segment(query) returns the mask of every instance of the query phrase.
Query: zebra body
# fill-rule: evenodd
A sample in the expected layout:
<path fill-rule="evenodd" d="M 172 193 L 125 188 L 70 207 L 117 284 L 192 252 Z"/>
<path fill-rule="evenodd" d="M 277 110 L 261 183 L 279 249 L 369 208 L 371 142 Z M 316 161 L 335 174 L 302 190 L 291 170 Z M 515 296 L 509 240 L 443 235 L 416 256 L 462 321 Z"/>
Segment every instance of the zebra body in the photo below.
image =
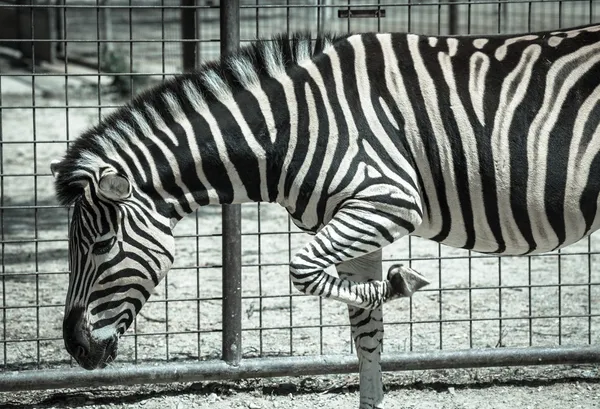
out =
<path fill-rule="evenodd" d="M 430 123 L 443 124 L 443 128 L 433 129 L 428 140 L 434 142 L 428 147 L 420 147 L 420 138 L 407 138 L 415 158 L 431 208 L 416 234 L 451 246 L 501 254 L 527 254 L 545 252 L 574 243 L 598 228 L 597 203 L 600 182 L 590 171 L 600 145 L 598 101 L 600 80 L 599 26 L 583 30 L 506 38 L 474 39 L 456 50 L 452 37 L 446 39 L 449 52 L 441 53 L 431 50 L 420 53 L 423 62 L 437 59 L 439 64 L 421 64 L 418 57 L 413 59 L 420 93 L 432 95 L 419 108 L 425 108 Z M 410 84 L 410 68 L 400 75 Z M 424 118 L 418 125 L 420 137 L 424 135 Z M 417 89 L 405 89 L 405 95 L 416 95 Z M 447 103 L 451 110 L 438 109 Z"/>
<path fill-rule="evenodd" d="M 347 303 L 360 364 L 361 408 L 381 407 L 383 398 L 379 359 L 383 327 L 381 308 L 384 301 L 412 294 L 428 282 L 412 269 L 395 265 L 381 281 L 381 248 L 410 233 L 452 246 L 499 254 L 527 254 L 549 251 L 577 241 L 597 229 L 600 182 L 594 175 L 600 165 L 597 156 L 600 144 L 600 25 L 561 31 L 512 36 L 470 37 L 435 37 L 406 34 L 368 34 L 319 38 L 314 45 L 303 35 L 254 43 L 233 56 L 172 80 L 140 96 L 76 140 L 61 161 L 52 164 L 58 196 L 63 204 L 76 203 L 70 238 L 71 275 L 63 332 L 67 349 L 84 367 L 95 368 L 115 358 L 117 337 L 126 330 L 152 290 L 169 269 L 174 258 L 172 229 L 182 217 L 202 205 L 253 202 L 276 202 L 285 207 L 297 226 L 315 237 L 291 260 L 290 275 L 298 290 Z M 336 265 L 339 278 L 323 272 L 330 265 Z"/>

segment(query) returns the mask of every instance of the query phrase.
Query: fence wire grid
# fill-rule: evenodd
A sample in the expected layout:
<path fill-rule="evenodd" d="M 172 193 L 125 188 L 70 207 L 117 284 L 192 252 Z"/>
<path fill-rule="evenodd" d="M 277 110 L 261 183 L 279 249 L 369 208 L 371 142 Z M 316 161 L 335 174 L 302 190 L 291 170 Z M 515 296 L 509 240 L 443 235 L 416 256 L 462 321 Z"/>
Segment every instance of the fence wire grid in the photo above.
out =
<path fill-rule="evenodd" d="M 140 91 L 219 54 L 219 1 L 210 1 L 100 1 L 0 1 L 0 95 L 0 363 L 2 371 L 52 369 L 76 366 L 63 347 L 62 321 L 68 278 L 67 240 L 70 211 L 59 207 L 55 199 L 48 163 L 63 154 L 69 141 Z M 433 282 L 410 300 L 401 300 L 385 305 L 385 353 L 486 348 L 598 344 L 600 333 L 600 237 L 596 234 L 561 251 L 537 256 L 500 258 L 458 250 L 416 238 L 405 238 L 384 250 L 384 272 L 392 263 L 406 262 Z M 258 37 L 268 37 L 283 31 L 305 30 L 317 32 L 408 31 L 430 34 L 516 33 L 600 22 L 600 1 L 493 1 L 373 0 L 349 1 L 241 1 L 240 22 L 242 44 Z M 345 305 L 299 294 L 288 279 L 288 262 L 308 239 L 293 226 L 282 207 L 266 204 L 242 205 L 242 259 L 243 357 L 304 356 L 354 354 Z M 175 266 L 155 291 L 120 344 L 117 366 L 173 361 L 194 362 L 221 358 L 222 317 L 221 207 L 203 207 L 176 226 L 177 254 Z"/>

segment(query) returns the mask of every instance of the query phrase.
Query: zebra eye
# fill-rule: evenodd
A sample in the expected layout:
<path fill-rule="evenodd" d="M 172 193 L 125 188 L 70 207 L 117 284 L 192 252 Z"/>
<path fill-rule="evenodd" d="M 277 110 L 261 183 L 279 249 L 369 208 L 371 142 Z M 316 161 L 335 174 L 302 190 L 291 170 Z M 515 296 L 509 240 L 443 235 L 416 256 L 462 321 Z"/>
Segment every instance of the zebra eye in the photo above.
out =
<path fill-rule="evenodd" d="M 99 255 L 108 253 L 114 244 L 116 240 L 116 237 L 111 237 L 111 238 L 98 242 L 95 243 L 92 251 L 94 255 Z"/>

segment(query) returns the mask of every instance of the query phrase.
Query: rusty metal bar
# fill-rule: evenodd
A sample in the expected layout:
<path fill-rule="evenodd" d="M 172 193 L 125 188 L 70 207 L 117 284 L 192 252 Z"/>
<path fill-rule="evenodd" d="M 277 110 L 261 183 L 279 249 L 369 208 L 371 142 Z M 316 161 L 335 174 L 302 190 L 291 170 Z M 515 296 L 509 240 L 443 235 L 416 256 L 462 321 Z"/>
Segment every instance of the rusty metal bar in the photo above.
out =
<path fill-rule="evenodd" d="M 354 373 L 358 371 L 358 361 L 354 356 L 324 356 L 246 359 L 240 361 L 238 366 L 233 366 L 223 361 L 213 361 L 156 365 L 140 365 L 89 371 L 78 369 L 13 372 L 0 374 L 0 392 L 10 392 L 26 390 L 108 386 L 113 385 L 154 384 L 176 382 L 188 382 L 243 379 L 247 378 L 289 376 L 291 371 L 296 376 L 331 374 Z M 384 371 L 401 371 L 452 368 L 495 367 L 503 366 L 566 365 L 600 363 L 600 347 L 572 347 L 530 348 L 509 348 L 422 352 L 412 352 L 383 356 L 382 365 Z"/>
<path fill-rule="evenodd" d="M 222 229 L 223 289 L 222 322 L 223 326 L 222 341 L 222 358 L 228 364 L 236 366 L 240 363 L 242 350 L 242 310 L 241 289 L 242 285 L 241 270 L 241 207 L 238 203 L 231 205 L 222 205 Z M 238 49 L 240 41 L 240 7 L 239 0 L 222 0 L 220 10 L 220 36 L 221 56 L 225 56 L 234 52 Z"/>

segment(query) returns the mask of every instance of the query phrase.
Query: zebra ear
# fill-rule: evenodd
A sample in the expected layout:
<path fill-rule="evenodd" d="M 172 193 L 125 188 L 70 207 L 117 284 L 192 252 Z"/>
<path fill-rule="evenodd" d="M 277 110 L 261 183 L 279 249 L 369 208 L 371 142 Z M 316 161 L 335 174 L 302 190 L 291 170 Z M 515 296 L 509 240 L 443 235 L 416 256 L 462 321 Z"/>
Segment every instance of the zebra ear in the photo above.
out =
<path fill-rule="evenodd" d="M 52 160 L 50 164 L 50 169 L 52 174 L 54 178 L 57 178 L 59 173 L 60 160 Z"/>
<path fill-rule="evenodd" d="M 127 178 L 111 172 L 112 173 L 108 173 L 101 177 L 99 184 L 99 190 L 106 198 L 116 200 L 121 200 L 126 198 L 131 195 L 131 186 Z"/>

